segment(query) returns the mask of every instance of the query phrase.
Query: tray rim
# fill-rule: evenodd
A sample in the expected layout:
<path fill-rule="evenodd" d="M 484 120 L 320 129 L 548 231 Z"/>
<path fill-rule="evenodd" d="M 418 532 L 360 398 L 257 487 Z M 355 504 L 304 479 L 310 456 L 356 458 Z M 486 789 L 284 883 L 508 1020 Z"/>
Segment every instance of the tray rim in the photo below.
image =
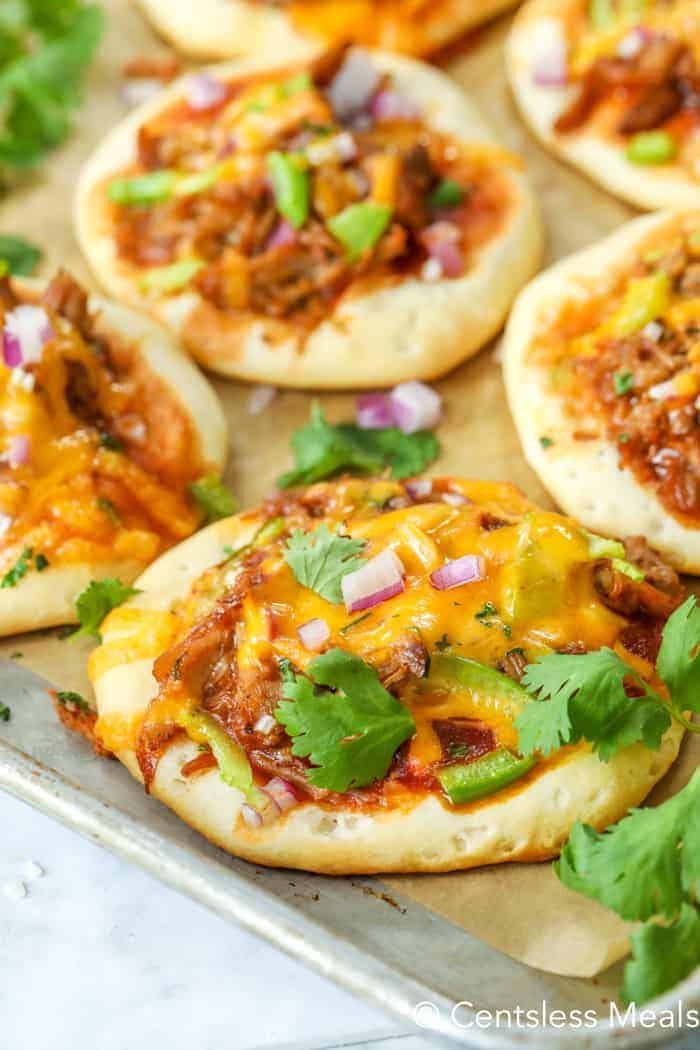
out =
<path fill-rule="evenodd" d="M 175 843 L 159 832 L 149 828 L 113 804 L 103 802 L 59 772 L 5 741 L 0 740 L 0 788 L 110 851 L 140 866 L 160 881 L 200 903 L 224 919 L 240 925 L 347 990 L 412 1026 L 413 1031 L 444 1046 L 464 1046 L 487 1050 L 522 1050 L 527 1047 L 549 1050 L 568 1050 L 573 1046 L 597 1050 L 614 1042 L 619 1047 L 650 1047 L 658 1044 L 660 1028 L 616 1028 L 606 1019 L 584 1034 L 572 1028 L 558 1029 L 548 1026 L 531 1030 L 490 1028 L 461 1030 L 448 1022 L 453 1002 L 341 936 L 334 936 L 322 925 L 260 886 L 254 887 L 233 870 L 214 860 L 197 858 L 186 845 Z M 700 1007 L 700 968 L 683 983 L 645 1007 L 659 1011 L 678 1010 L 679 1002 L 690 1008 Z M 414 1008 L 427 999 L 437 1005 L 439 1015 L 426 1027 L 415 1025 Z M 220 868 L 228 883 L 226 894 L 207 878 L 207 873 L 218 874 Z M 668 1043 L 688 1030 L 672 1031 Z"/>

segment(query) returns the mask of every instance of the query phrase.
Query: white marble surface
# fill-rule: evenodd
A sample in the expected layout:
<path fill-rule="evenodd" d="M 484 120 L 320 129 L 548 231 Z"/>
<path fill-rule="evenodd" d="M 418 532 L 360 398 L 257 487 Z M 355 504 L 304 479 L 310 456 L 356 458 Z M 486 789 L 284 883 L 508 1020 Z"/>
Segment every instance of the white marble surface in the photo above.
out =
<path fill-rule="evenodd" d="M 135 1050 L 165 1046 L 170 1050 L 245 1050 L 291 1044 L 303 1048 L 350 1045 L 370 1040 L 371 1050 L 421 1050 L 426 1044 L 416 1038 L 403 1041 L 389 1018 L 363 1004 L 243 930 L 230 926 L 194 903 L 9 796 L 0 793 L 0 1046 L 5 1050 Z M 26 882 L 27 897 L 15 901 L 3 891 L 18 880 Z M 36 861 L 46 872 L 40 879 L 23 876 L 28 861 Z"/>

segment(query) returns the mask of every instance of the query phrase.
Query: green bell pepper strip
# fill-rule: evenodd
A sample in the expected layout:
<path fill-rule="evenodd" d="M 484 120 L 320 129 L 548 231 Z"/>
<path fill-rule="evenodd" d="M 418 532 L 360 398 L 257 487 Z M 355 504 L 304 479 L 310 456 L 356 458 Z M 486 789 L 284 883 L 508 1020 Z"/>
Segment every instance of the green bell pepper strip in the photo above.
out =
<path fill-rule="evenodd" d="M 274 151 L 267 156 L 267 166 L 272 182 L 277 209 L 290 223 L 296 229 L 300 229 L 308 219 L 310 191 L 308 172 L 303 167 L 299 155 Z"/>
<path fill-rule="evenodd" d="M 438 772 L 437 777 L 443 789 L 453 804 L 458 805 L 484 798 L 496 793 L 521 778 L 532 769 L 536 761 L 533 757 L 518 758 L 505 748 L 499 748 L 471 762 L 446 766 Z"/>
<path fill-rule="evenodd" d="M 430 670 L 428 680 L 430 684 L 436 684 L 451 689 L 462 688 L 490 703 L 494 709 L 504 713 L 513 721 L 521 712 L 524 705 L 532 702 L 532 698 L 525 689 L 507 675 L 489 666 L 466 657 L 434 653 L 431 657 Z"/>
<path fill-rule="evenodd" d="M 364 251 L 373 248 L 388 227 L 393 212 L 389 206 L 367 201 L 351 205 L 328 220 L 326 224 L 329 231 L 345 247 L 351 262 L 361 256 Z"/>
<path fill-rule="evenodd" d="M 227 562 L 239 559 L 243 555 L 254 549 L 264 546 L 278 538 L 284 531 L 286 527 L 286 519 L 282 516 L 278 516 L 267 522 L 258 529 L 250 541 L 238 548 L 224 547 L 224 552 Z"/>
<path fill-rule="evenodd" d="M 630 141 L 627 148 L 627 159 L 631 162 L 638 165 L 660 165 L 670 163 L 675 159 L 678 149 L 675 139 L 668 133 L 662 130 L 637 133 Z"/>
<path fill-rule="evenodd" d="M 581 531 L 588 544 L 590 558 L 594 560 L 602 558 L 624 558 L 625 552 L 624 545 L 619 541 L 591 533 L 582 528 Z"/>
<path fill-rule="evenodd" d="M 145 205 L 158 203 L 168 200 L 174 192 L 178 177 L 175 171 L 168 169 L 164 169 L 128 178 L 119 178 L 112 180 L 107 189 L 107 196 L 115 203 L 125 205 Z"/>
<path fill-rule="evenodd" d="M 183 259 L 169 265 L 153 268 L 146 272 L 139 280 L 140 287 L 147 291 L 152 290 L 166 293 L 178 291 L 188 285 L 191 280 L 206 264 L 201 260 L 193 257 Z"/>
<path fill-rule="evenodd" d="M 435 653 L 431 658 L 429 682 L 445 686 L 449 689 L 465 689 L 514 721 L 525 705 L 534 702 L 523 687 L 508 676 L 493 668 L 468 658 Z M 443 767 L 436 775 L 441 785 L 452 802 L 457 805 L 493 794 L 522 776 L 534 766 L 536 760 L 531 757 L 520 759 L 505 748 L 499 749 L 471 762 L 462 762 Z"/>
<path fill-rule="evenodd" d="M 463 191 L 459 184 L 453 180 L 444 178 L 428 196 L 428 203 L 432 209 L 451 207 L 461 204 L 463 197 Z"/>
<path fill-rule="evenodd" d="M 615 19 L 615 12 L 611 0 L 590 0 L 589 7 L 589 18 L 593 26 L 597 29 L 604 29 L 611 25 Z"/>
<path fill-rule="evenodd" d="M 235 788 L 244 793 L 251 805 L 258 801 L 258 789 L 254 786 L 252 769 L 244 750 L 207 714 L 200 711 L 182 713 L 177 720 L 179 725 L 195 739 L 199 737 L 205 739 L 216 759 L 221 778 L 227 785 Z"/>

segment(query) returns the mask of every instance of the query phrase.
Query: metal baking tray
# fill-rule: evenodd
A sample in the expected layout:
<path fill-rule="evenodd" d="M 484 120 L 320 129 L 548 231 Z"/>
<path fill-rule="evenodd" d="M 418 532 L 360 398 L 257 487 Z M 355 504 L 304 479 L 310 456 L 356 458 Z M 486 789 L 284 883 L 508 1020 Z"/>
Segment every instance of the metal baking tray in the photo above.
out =
<path fill-rule="evenodd" d="M 12 718 L 0 730 L 0 787 L 115 853 L 133 861 L 169 885 L 195 899 L 230 922 L 239 923 L 352 992 L 409 1023 L 415 1023 L 417 1004 L 425 1004 L 418 1013 L 424 1035 L 430 1035 L 438 1045 L 549 1050 L 562 1048 L 643 1047 L 670 1043 L 671 1033 L 652 1028 L 611 1029 L 605 1015 L 621 981 L 621 966 L 614 967 L 594 981 L 557 977 L 519 964 L 410 900 L 386 894 L 379 879 L 324 877 L 283 870 L 263 869 L 232 858 L 206 842 L 157 801 L 149 799 L 118 762 L 97 758 L 85 742 L 61 730 L 46 696 L 47 682 L 15 662 L 0 661 L 0 699 L 11 706 Z M 458 1020 L 465 1026 L 477 1009 L 539 1009 L 544 999 L 550 1010 L 595 1009 L 603 1019 L 596 1029 L 465 1028 L 450 1023 L 454 1003 L 469 1001 L 473 1007 L 459 1007 Z M 674 1009 L 681 1000 L 687 1009 L 700 1007 L 700 970 L 673 993 L 654 1004 L 661 1009 Z"/>

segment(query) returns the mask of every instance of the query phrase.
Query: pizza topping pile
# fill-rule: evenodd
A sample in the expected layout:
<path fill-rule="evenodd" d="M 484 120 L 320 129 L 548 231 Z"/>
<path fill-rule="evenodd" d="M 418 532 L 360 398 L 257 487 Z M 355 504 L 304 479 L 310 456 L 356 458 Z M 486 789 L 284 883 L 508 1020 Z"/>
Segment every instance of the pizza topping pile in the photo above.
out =
<path fill-rule="evenodd" d="M 588 441 L 591 427 L 584 417 L 588 412 L 604 420 L 608 435 L 618 446 L 621 463 L 634 471 L 639 480 L 654 487 L 665 507 L 673 514 L 696 525 L 700 517 L 700 241 L 697 233 L 690 229 L 669 243 L 657 244 L 646 251 L 613 297 L 562 317 L 548 352 L 553 386 L 563 395 L 575 385 L 579 390 L 581 378 L 588 395 L 570 407 L 581 420 L 574 437 Z"/>
<path fill-rule="evenodd" d="M 641 0 L 631 3 L 621 0 L 590 0 L 584 22 L 573 27 L 568 39 L 577 42 L 568 47 L 563 40 L 550 46 L 547 59 L 536 64 L 534 72 L 537 83 L 560 87 L 573 82 L 576 86 L 575 97 L 556 122 L 555 129 L 562 133 L 579 131 L 594 119 L 607 131 L 626 140 L 628 160 L 639 165 L 661 165 L 678 160 L 685 163 L 692 174 L 700 174 L 700 157 L 694 136 L 700 120 L 700 21 L 696 3 L 679 0 Z"/>
<path fill-rule="evenodd" d="M 163 296 L 194 288 L 217 308 L 236 318 L 254 313 L 294 323 L 307 332 L 327 316 L 330 306 L 357 281 L 382 281 L 410 275 L 429 281 L 458 278 L 469 269 L 473 253 L 498 231 L 509 205 L 508 190 L 492 154 L 485 147 L 471 148 L 429 128 L 421 112 L 362 50 L 341 48 L 321 58 L 307 71 L 231 83 L 207 75 L 192 78 L 186 99 L 149 120 L 140 130 L 137 166 L 107 184 L 119 256 L 140 269 L 142 291 Z"/>
<path fill-rule="evenodd" d="M 29 573 L 45 571 L 49 564 L 113 561 L 149 562 L 163 549 L 193 533 L 202 520 L 186 489 L 198 471 L 190 423 L 159 380 L 146 370 L 129 345 L 106 345 L 88 308 L 87 294 L 67 273 L 57 274 L 39 301 L 20 301 L 8 279 L 0 280 L 0 329 L 2 336 L 0 458 L 0 574 L 2 587 L 13 587 Z"/>
<path fill-rule="evenodd" d="M 179 609 L 177 639 L 154 665 L 159 690 L 140 729 L 136 748 L 146 784 L 151 784 L 163 751 L 184 730 L 212 752 L 185 775 L 225 764 L 224 779 L 247 794 L 246 821 L 257 827 L 263 778 L 281 778 L 297 799 L 366 807 L 400 804 L 434 793 L 450 806 L 473 801 L 531 776 L 551 752 L 585 737 L 607 758 L 620 747 L 640 739 L 657 748 L 672 716 L 681 718 L 687 690 L 670 677 L 669 637 L 683 632 L 676 659 L 699 624 L 694 604 L 681 607 L 682 590 L 671 569 L 663 592 L 652 581 L 662 570 L 641 539 L 629 548 L 650 571 L 628 561 L 622 544 L 587 534 L 562 516 L 533 509 L 511 485 L 439 481 L 417 494 L 411 482 L 343 480 L 279 498 L 268 505 L 268 521 L 243 550 L 222 552 L 223 562 L 200 579 L 190 600 Z M 647 685 L 658 654 L 657 673 L 679 696 L 669 715 L 663 695 Z M 605 569 L 626 581 L 622 589 L 600 583 Z M 458 566 L 446 588 L 439 572 Z M 606 694 L 594 718 L 589 708 Z M 109 724 L 97 726 L 109 744 Z"/>

